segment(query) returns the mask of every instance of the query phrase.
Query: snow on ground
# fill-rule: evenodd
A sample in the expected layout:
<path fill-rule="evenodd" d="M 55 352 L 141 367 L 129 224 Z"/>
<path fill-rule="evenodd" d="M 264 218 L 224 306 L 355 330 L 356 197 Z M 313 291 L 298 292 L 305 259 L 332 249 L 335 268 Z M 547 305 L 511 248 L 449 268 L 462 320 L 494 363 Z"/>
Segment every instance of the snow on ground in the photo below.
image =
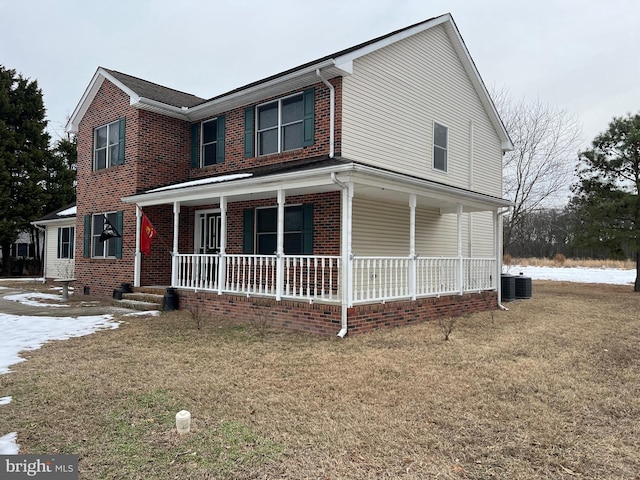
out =
<path fill-rule="evenodd" d="M 513 265 L 515 266 L 503 266 L 503 272 L 513 275 L 520 275 L 520 273 L 535 280 L 545 280 L 564 281 L 582 283 L 597 283 L 626 285 L 635 283 L 636 274 L 636 270 L 576 267 L 571 268 L 557 267 L 546 267 L 524 266 Z"/>
<path fill-rule="evenodd" d="M 12 432 L 0 437 L 0 455 L 17 455 L 19 452 L 19 446 L 16 442 L 17 436 L 17 432 Z"/>
<path fill-rule="evenodd" d="M 0 338 L 0 374 L 8 373 L 10 366 L 25 360 L 18 355 L 19 351 L 39 349 L 41 345 L 50 340 L 61 340 L 90 334 L 103 329 L 114 329 L 118 327 L 118 322 L 113 321 L 113 317 L 108 314 L 92 316 L 66 317 L 24 316 L 0 313 L 0 331 L 4 332 Z"/>
<path fill-rule="evenodd" d="M 118 327 L 118 322 L 113 321 L 113 317 L 107 314 L 103 315 L 71 317 L 21 316 L 0 313 L 0 331 L 4 333 L 0 337 L 0 374 L 6 374 L 12 365 L 26 360 L 18 355 L 21 351 L 38 349 L 44 343 L 51 340 L 61 340 L 90 334 L 103 329 L 114 329 Z M 19 447 L 16 442 L 16 432 L 12 432 L 0 437 L 0 455 L 18 453 Z M 10 402 L 11 397 L 1 397 L 0 406 Z"/>
<path fill-rule="evenodd" d="M 156 310 L 149 310 L 147 311 L 141 311 L 133 312 L 121 315 L 124 317 L 139 316 L 158 316 L 160 315 L 160 311 Z"/>
<path fill-rule="evenodd" d="M 62 295 L 34 292 L 26 293 L 7 295 L 3 297 L 6 300 L 15 301 L 26 305 L 44 307 L 69 307 L 68 304 L 59 304 L 44 303 L 37 300 L 40 299 L 62 301 Z"/>

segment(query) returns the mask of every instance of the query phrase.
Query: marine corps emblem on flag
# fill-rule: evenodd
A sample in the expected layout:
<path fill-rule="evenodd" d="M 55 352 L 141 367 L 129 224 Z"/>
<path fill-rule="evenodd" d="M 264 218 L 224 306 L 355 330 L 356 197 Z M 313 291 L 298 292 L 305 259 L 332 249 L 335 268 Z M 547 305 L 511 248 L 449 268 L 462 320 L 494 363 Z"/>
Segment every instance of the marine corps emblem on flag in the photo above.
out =
<path fill-rule="evenodd" d="M 150 252 L 152 242 L 157 232 L 155 228 L 150 221 L 144 212 L 142 216 L 141 228 L 140 247 L 140 251 L 147 256 Z"/>

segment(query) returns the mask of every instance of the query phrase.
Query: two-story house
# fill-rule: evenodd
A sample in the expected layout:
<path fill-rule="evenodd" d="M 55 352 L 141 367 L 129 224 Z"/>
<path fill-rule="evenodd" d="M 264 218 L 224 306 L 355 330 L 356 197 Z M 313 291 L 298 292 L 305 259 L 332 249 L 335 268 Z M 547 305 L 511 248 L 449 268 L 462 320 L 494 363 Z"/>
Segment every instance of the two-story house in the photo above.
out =
<path fill-rule="evenodd" d="M 206 100 L 108 69 L 99 67 L 70 119 L 67 130 L 78 134 L 78 165 L 76 251 L 77 289 L 108 297 L 121 283 L 130 282 L 136 287 L 171 286 L 177 289 L 182 309 L 199 303 L 214 313 L 246 319 L 262 318 L 274 325 L 300 330 L 337 335 L 411 323 L 440 316 L 497 308 L 500 304 L 500 218 L 510 203 L 502 199 L 502 154 L 511 147 L 510 140 L 451 16 L 447 13 Z M 150 220 L 157 232 L 148 256 L 140 249 L 142 214 Z M 122 236 L 100 241 L 106 218 Z"/>

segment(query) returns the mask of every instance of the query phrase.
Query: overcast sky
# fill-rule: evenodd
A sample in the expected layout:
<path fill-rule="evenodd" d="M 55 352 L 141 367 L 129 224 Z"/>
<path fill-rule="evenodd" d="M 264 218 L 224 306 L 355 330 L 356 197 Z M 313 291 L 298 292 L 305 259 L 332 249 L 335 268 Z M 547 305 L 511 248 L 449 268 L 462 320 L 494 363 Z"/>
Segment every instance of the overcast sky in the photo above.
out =
<path fill-rule="evenodd" d="M 231 1 L 163 0 L 112 0 L 104 3 L 85 0 L 0 0 L 0 64 L 40 83 L 53 137 L 64 134 L 64 125 L 99 65 L 207 98 L 429 18 L 450 11 L 488 89 L 507 88 L 514 99 L 538 99 L 574 114 L 583 125 L 584 146 L 606 127 L 613 117 L 640 111 L 640 3 L 636 0 L 539 0 L 526 2 L 510 0 L 326 0 L 321 2 L 298 0 L 235 0 Z"/>

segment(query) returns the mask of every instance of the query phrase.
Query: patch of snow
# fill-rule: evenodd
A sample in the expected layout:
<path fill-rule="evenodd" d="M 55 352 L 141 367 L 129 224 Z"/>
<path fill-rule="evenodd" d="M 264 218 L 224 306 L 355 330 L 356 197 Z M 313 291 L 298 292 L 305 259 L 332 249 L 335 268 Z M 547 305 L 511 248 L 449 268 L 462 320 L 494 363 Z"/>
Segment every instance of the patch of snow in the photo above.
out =
<path fill-rule="evenodd" d="M 123 317 L 142 316 L 158 316 L 160 315 L 160 311 L 156 310 L 152 310 L 148 311 L 141 311 L 129 313 L 122 315 Z"/>
<path fill-rule="evenodd" d="M 69 208 L 57 213 L 56 215 L 59 216 L 63 216 L 76 215 L 77 211 L 77 207 L 75 206 Z"/>
<path fill-rule="evenodd" d="M 0 313 L 0 331 L 4 333 L 0 337 L 0 375 L 9 372 L 9 367 L 26 360 L 18 355 L 21 351 L 38 349 L 41 345 L 50 340 L 61 340 L 90 334 L 103 329 L 117 329 L 120 323 L 113 321 L 112 315 L 69 317 L 21 316 Z M 16 455 L 19 451 L 16 431 L 0 437 L 0 455 Z M 0 405 L 8 404 L 12 397 L 1 397 Z"/>
<path fill-rule="evenodd" d="M 17 432 L 12 432 L 8 434 L 0 437 L 0 455 L 17 455 L 19 452 L 19 446 L 16 442 L 17 438 Z"/>
<path fill-rule="evenodd" d="M 190 181 L 168 186 L 158 188 L 146 191 L 149 193 L 162 191 L 187 187 L 207 184 L 224 182 L 253 176 L 253 173 L 248 173 L 244 174 L 239 174 L 225 175 L 213 177 L 204 178 L 196 180 Z"/>
<path fill-rule="evenodd" d="M 41 293 L 39 292 L 30 292 L 28 293 L 17 294 L 9 295 L 2 297 L 6 300 L 15 301 L 22 304 L 31 306 L 48 307 L 69 307 L 69 304 L 58 304 L 44 303 L 39 301 L 38 299 L 53 300 L 63 300 L 61 295 Z"/>
<path fill-rule="evenodd" d="M 112 315 L 107 314 L 92 316 L 66 317 L 32 316 L 23 316 L 0 313 L 0 331 L 4 333 L 0 337 L 0 374 L 7 373 L 10 366 L 25 360 L 18 355 L 20 351 L 38 349 L 41 345 L 50 340 L 62 340 L 87 335 L 103 329 L 116 329 L 119 324 L 113 320 Z"/>
<path fill-rule="evenodd" d="M 4 281 L 13 282 L 29 282 L 40 283 L 44 283 L 45 279 L 43 277 L 37 278 L 15 277 L 3 277 L 5 278 L 0 278 L 0 282 Z"/>
<path fill-rule="evenodd" d="M 636 274 L 636 270 L 577 267 L 568 268 L 560 267 L 546 267 L 524 266 L 513 265 L 504 267 L 504 272 L 514 275 L 520 275 L 520 273 L 535 280 L 543 280 L 564 281 L 582 283 L 597 283 L 627 285 L 635 283 Z"/>

